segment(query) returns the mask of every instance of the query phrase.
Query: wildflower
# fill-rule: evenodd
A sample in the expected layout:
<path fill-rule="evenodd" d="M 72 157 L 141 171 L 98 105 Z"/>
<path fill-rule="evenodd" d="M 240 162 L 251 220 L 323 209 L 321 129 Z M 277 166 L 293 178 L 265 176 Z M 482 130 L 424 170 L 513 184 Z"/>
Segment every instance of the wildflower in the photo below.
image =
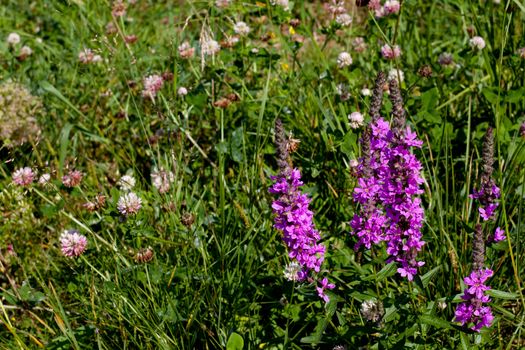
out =
<path fill-rule="evenodd" d="M 217 54 L 220 50 L 220 46 L 218 42 L 210 38 L 206 39 L 208 40 L 202 40 L 201 43 L 201 49 L 203 54 L 206 55 L 210 55 L 212 56 Z"/>
<path fill-rule="evenodd" d="M 191 213 L 187 212 L 186 212 L 182 215 L 181 220 L 182 224 L 187 227 L 189 227 L 194 223 L 195 219 L 195 215 Z"/>
<path fill-rule="evenodd" d="M 134 257 L 135 261 L 139 263 L 147 263 L 151 261 L 152 260 L 154 256 L 154 252 L 152 248 L 148 247 L 149 248 L 142 248 L 138 251 Z"/>
<path fill-rule="evenodd" d="M 142 96 L 146 98 L 150 98 L 153 101 L 156 96 L 157 92 L 162 88 L 163 84 L 163 80 L 161 76 L 159 75 L 151 75 L 149 76 L 148 76 L 143 79 L 143 83 L 144 87 L 142 91 Z"/>
<path fill-rule="evenodd" d="M 48 184 L 51 178 L 51 175 L 48 173 L 46 173 L 41 175 L 38 181 L 38 184 L 43 185 L 44 185 Z"/>
<path fill-rule="evenodd" d="M 237 34 L 241 36 L 247 36 L 249 33 L 251 29 L 250 28 L 246 23 L 242 21 L 238 21 L 234 26 L 234 32 Z"/>
<path fill-rule="evenodd" d="M 36 119 L 43 114 L 44 110 L 41 100 L 37 97 L 32 95 L 30 91 L 21 85 L 8 80 L 0 84 L 0 140 L 8 147 L 18 146 L 30 141 L 35 141 L 39 136 L 41 131 Z"/>
<path fill-rule="evenodd" d="M 499 204 L 495 201 L 500 198 L 500 190 L 492 178 L 494 158 L 494 138 L 493 129 L 489 128 L 485 136 L 482 155 L 482 173 L 480 183 L 480 189 L 478 190 L 474 189 L 472 194 L 470 196 L 471 198 L 479 200 L 480 206 L 478 209 L 480 215 L 484 221 L 492 219 L 495 211 Z"/>
<path fill-rule="evenodd" d="M 113 2 L 112 11 L 112 15 L 115 17 L 121 17 L 125 16 L 126 12 L 126 4 L 121 0 L 117 0 Z"/>
<path fill-rule="evenodd" d="M 173 184 L 174 179 L 174 175 L 171 171 L 167 171 L 161 168 L 160 170 L 156 170 L 151 173 L 151 177 L 153 186 L 161 193 L 166 193 L 169 189 L 172 182 Z"/>
<path fill-rule="evenodd" d="M 365 42 L 363 37 L 357 37 L 353 39 L 352 44 L 354 51 L 358 52 L 359 53 L 363 52 L 367 49 L 367 45 Z"/>
<path fill-rule="evenodd" d="M 330 299 L 329 298 L 325 293 L 325 290 L 328 289 L 333 289 L 335 288 L 335 284 L 329 283 L 327 278 L 325 276 L 320 282 L 321 286 L 320 287 L 316 287 L 317 292 L 320 298 L 324 300 L 327 304 L 328 303 Z"/>
<path fill-rule="evenodd" d="M 13 46 L 19 43 L 20 43 L 20 38 L 19 34 L 13 32 L 9 34 L 7 38 L 7 42 L 8 44 Z"/>
<path fill-rule="evenodd" d="M 288 248 L 289 257 L 300 265 L 300 269 L 297 273 L 297 281 L 303 281 L 311 270 L 318 272 L 324 259 L 325 247 L 317 242 L 321 238 L 313 223 L 313 213 L 308 209 L 310 201 L 306 194 L 301 193 L 300 188 L 303 184 L 300 173 L 298 169 L 292 169 L 288 162 L 289 152 L 288 154 L 287 139 L 281 122 L 278 118 L 275 125 L 277 153 L 277 162 L 281 172 L 272 178 L 276 182 L 270 187 L 269 192 L 279 197 L 272 204 L 273 213 L 276 214 L 274 227 L 283 232 L 283 240 Z M 318 294 L 324 299 L 324 289 L 332 286 L 326 281 L 321 283 L 321 290 Z"/>
<path fill-rule="evenodd" d="M 365 300 L 361 305 L 361 310 L 360 308 L 361 313 L 366 320 L 370 322 L 376 323 L 380 322 L 384 315 L 384 310 L 382 302 L 378 300 L 373 299 L 371 300 Z"/>
<path fill-rule="evenodd" d="M 398 58 L 401 54 L 401 51 L 398 45 L 394 45 L 393 47 L 387 44 L 386 44 L 382 46 L 381 51 L 383 58 L 391 60 Z"/>
<path fill-rule="evenodd" d="M 231 0 L 216 0 L 215 3 L 216 6 L 220 8 L 225 8 L 229 6 Z"/>
<path fill-rule="evenodd" d="M 193 57 L 195 52 L 195 48 L 194 48 L 190 45 L 188 41 L 184 41 L 178 48 L 179 56 L 184 59 L 188 59 Z"/>
<path fill-rule="evenodd" d="M 411 281 L 419 268 L 425 262 L 415 260 L 424 243 L 421 232 L 424 213 L 420 198 L 415 197 L 423 192 L 419 186 L 424 182 L 420 174 L 422 167 L 415 155 L 410 152 L 411 147 L 419 147 L 423 144 L 412 131 L 407 127 L 399 88 L 396 80 L 390 80 L 393 121 L 393 128 L 381 118 L 379 112 L 381 104 L 384 81 L 384 74 L 378 74 L 370 109 L 372 120 L 370 127 L 366 130 L 361 141 L 363 149 L 358 172 L 358 184 L 354 190 L 354 201 L 361 203 L 361 212 L 354 215 L 351 222 L 352 232 L 358 239 L 354 249 L 358 249 L 363 246 L 368 249 L 383 241 L 387 244 L 388 262 L 395 261 L 398 265 L 397 273 Z"/>
<path fill-rule="evenodd" d="M 353 112 L 347 117 L 349 118 L 350 126 L 352 129 L 356 129 L 364 125 L 364 118 L 362 114 L 361 113 L 356 111 L 357 112 Z"/>
<path fill-rule="evenodd" d="M 19 56 L 16 58 L 21 61 L 25 60 L 27 57 L 31 55 L 33 51 L 32 50 L 30 47 L 25 45 L 20 50 Z"/>
<path fill-rule="evenodd" d="M 497 242 L 502 241 L 506 239 L 505 232 L 504 230 L 499 227 L 497 227 L 493 236 L 492 239 L 493 242 Z"/>
<path fill-rule="evenodd" d="M 328 4 L 328 10 L 331 14 L 336 15 L 345 13 L 346 11 L 344 4 L 344 0 L 332 0 L 331 4 Z"/>
<path fill-rule="evenodd" d="M 73 187 L 78 186 L 81 182 L 83 176 L 82 172 L 81 172 L 77 170 L 70 170 L 66 175 L 62 176 L 62 182 L 64 186 L 69 187 Z"/>
<path fill-rule="evenodd" d="M 120 197 L 117 204 L 117 208 L 120 213 L 125 216 L 133 215 L 137 214 L 142 206 L 142 200 L 133 192 L 129 192 Z"/>
<path fill-rule="evenodd" d="M 396 0 L 387 0 L 383 6 L 384 13 L 387 15 L 398 13 L 400 9 L 400 2 Z"/>
<path fill-rule="evenodd" d="M 366 97 L 367 96 L 371 96 L 371 90 L 367 88 L 363 88 L 362 90 L 361 88 L 361 94 Z"/>
<path fill-rule="evenodd" d="M 337 14 L 335 21 L 339 24 L 344 27 L 346 27 L 350 26 L 352 22 L 352 18 L 349 14 L 345 13 L 343 13 L 338 15 Z"/>
<path fill-rule="evenodd" d="M 12 175 L 12 177 L 13 183 L 19 186 L 27 186 L 31 184 L 33 182 L 36 175 L 30 167 L 23 167 L 25 168 L 20 168 L 15 171 Z"/>
<path fill-rule="evenodd" d="M 125 191 L 129 191 L 134 187 L 136 183 L 136 179 L 132 176 L 128 175 L 125 175 L 121 177 L 117 183 L 121 190 Z"/>
<path fill-rule="evenodd" d="M 446 52 L 444 52 L 439 55 L 438 62 L 441 66 L 449 66 L 454 64 L 453 58 L 451 54 Z"/>
<path fill-rule="evenodd" d="M 274 5 L 280 6 L 286 11 L 288 11 L 290 9 L 289 6 L 289 0 L 270 0 L 271 4 Z"/>
<path fill-rule="evenodd" d="M 521 47 L 523 48 L 518 49 L 518 53 L 520 57 L 520 58 L 525 59 L 525 47 Z"/>
<path fill-rule="evenodd" d="M 129 44 L 133 44 L 134 43 L 138 40 L 138 36 L 133 34 L 131 35 L 127 35 L 124 37 L 124 41 Z"/>
<path fill-rule="evenodd" d="M 343 68 L 351 65 L 353 61 L 351 55 L 347 52 L 342 52 L 338 55 L 337 62 L 339 68 Z"/>
<path fill-rule="evenodd" d="M 393 69 L 390 70 L 388 74 L 388 79 L 391 80 L 396 80 L 399 82 L 397 83 L 402 83 L 404 80 L 404 72 L 398 69 L 393 68 Z"/>
<path fill-rule="evenodd" d="M 84 64 L 94 63 L 101 62 L 103 58 L 99 55 L 95 55 L 91 49 L 87 48 L 83 49 L 80 53 L 79 51 L 78 57 L 79 61 Z"/>
<path fill-rule="evenodd" d="M 66 230 L 61 234 L 60 238 L 61 250 L 63 254 L 67 257 L 74 258 L 72 257 L 77 257 L 83 254 L 87 246 L 88 242 L 85 236 L 80 234 L 78 230 Z"/>
<path fill-rule="evenodd" d="M 291 261 L 285 268 L 284 273 L 283 273 L 285 278 L 289 281 L 291 281 L 296 282 L 300 280 L 301 272 L 302 268 L 300 264 L 296 261 Z"/>
<path fill-rule="evenodd" d="M 429 65 L 424 65 L 420 67 L 418 71 L 418 75 L 424 78 L 428 78 L 432 76 L 432 67 Z"/>
<path fill-rule="evenodd" d="M 341 100 L 341 101 L 345 101 L 349 99 L 351 95 L 350 94 L 346 85 L 341 83 L 336 86 L 337 95 L 339 95 Z"/>
<path fill-rule="evenodd" d="M 491 288 L 485 284 L 486 280 L 493 276 L 493 271 L 489 269 L 476 269 L 467 277 L 465 277 L 464 282 L 466 287 L 462 296 L 463 302 L 458 305 L 455 312 L 455 321 L 459 322 L 463 325 L 468 324 L 473 324 L 470 328 L 475 331 L 479 332 L 482 327 L 490 327 L 494 318 L 491 311 L 490 307 L 482 305 L 491 299 L 484 293 Z"/>
<path fill-rule="evenodd" d="M 188 92 L 187 88 L 183 87 L 179 87 L 177 91 L 177 94 L 182 97 L 186 96 L 188 93 Z"/>
<path fill-rule="evenodd" d="M 478 36 L 473 36 L 469 41 L 470 46 L 475 49 L 480 50 L 484 49 L 486 45 L 485 41 L 482 37 Z"/>

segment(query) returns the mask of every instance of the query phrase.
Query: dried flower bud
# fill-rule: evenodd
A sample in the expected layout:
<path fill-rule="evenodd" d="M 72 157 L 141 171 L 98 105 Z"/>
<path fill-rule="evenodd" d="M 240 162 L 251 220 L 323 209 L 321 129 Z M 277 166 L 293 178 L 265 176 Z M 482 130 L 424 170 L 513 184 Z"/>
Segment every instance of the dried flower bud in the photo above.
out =
<path fill-rule="evenodd" d="M 150 262 L 153 258 L 154 257 L 154 253 L 153 248 L 150 247 L 146 248 L 141 248 L 136 254 L 134 258 L 136 262 L 141 263 L 146 263 Z"/>
<path fill-rule="evenodd" d="M 231 101 L 229 99 L 225 98 L 221 98 L 213 103 L 214 106 L 220 108 L 227 108 L 231 103 Z"/>
<path fill-rule="evenodd" d="M 187 212 L 184 212 L 181 218 L 181 222 L 182 222 L 184 226 L 189 227 L 194 223 L 195 219 L 195 215 L 191 213 Z"/>
<path fill-rule="evenodd" d="M 418 71 L 418 75 L 424 78 L 428 78 L 432 76 L 432 69 L 430 65 L 424 65 L 420 67 Z"/>

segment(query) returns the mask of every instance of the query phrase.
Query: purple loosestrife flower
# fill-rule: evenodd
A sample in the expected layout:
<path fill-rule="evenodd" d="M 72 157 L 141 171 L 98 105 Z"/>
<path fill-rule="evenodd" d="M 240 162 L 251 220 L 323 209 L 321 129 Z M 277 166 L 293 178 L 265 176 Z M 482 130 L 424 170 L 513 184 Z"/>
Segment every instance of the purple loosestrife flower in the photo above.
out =
<path fill-rule="evenodd" d="M 283 233 L 283 240 L 288 249 L 288 254 L 292 261 L 299 264 L 294 273 L 294 280 L 301 281 L 305 280 L 311 271 L 318 273 L 324 260 L 325 247 L 317 242 L 322 238 L 313 223 L 313 213 L 309 209 L 310 199 L 299 190 L 303 184 L 299 170 L 292 168 L 288 162 L 289 155 L 288 150 L 288 142 L 281 122 L 278 118 L 275 125 L 277 154 L 277 160 L 280 170 L 279 175 L 271 177 L 276 182 L 269 188 L 269 192 L 278 196 L 271 206 L 275 215 L 274 226 Z M 332 289 L 336 285 L 330 284 L 325 277 L 317 294 L 325 301 L 329 299 L 324 293 L 324 289 Z"/>
<path fill-rule="evenodd" d="M 465 277 L 464 282 L 466 287 L 462 296 L 463 302 L 459 304 L 455 312 L 455 321 L 459 322 L 463 325 L 468 324 L 473 324 L 470 328 L 475 331 L 479 332 L 484 327 L 490 327 L 494 318 L 491 311 L 490 307 L 482 305 L 491 299 L 484 293 L 491 288 L 484 283 L 493 275 L 493 271 L 489 269 L 479 269 L 474 271 L 467 277 Z"/>
<path fill-rule="evenodd" d="M 389 257 L 388 262 L 395 261 L 399 264 L 398 272 L 402 277 L 406 277 L 411 281 L 420 266 L 425 264 L 421 261 L 417 261 L 416 257 L 424 244 L 421 231 L 424 214 L 419 195 L 424 192 L 419 188 L 423 182 L 421 175 L 422 165 L 411 151 L 411 147 L 421 147 L 422 142 L 417 139 L 417 135 L 407 127 L 399 88 L 396 80 L 390 80 L 391 99 L 393 104 L 393 128 L 379 116 L 381 96 L 374 96 L 371 109 L 372 121 L 362 139 L 363 155 L 358 171 L 358 184 L 354 191 L 354 201 L 361 204 L 361 213 L 355 215 L 351 222 L 352 232 L 359 239 L 354 249 L 358 250 L 363 244 L 368 250 L 373 245 L 385 240 Z M 381 94 L 384 81 L 379 75 L 374 92 Z"/>

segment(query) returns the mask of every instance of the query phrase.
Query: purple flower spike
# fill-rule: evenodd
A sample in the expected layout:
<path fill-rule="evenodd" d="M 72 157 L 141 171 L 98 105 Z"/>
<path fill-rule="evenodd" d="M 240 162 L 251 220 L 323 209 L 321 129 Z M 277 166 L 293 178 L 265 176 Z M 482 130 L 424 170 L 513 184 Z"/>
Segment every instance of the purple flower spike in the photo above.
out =
<path fill-rule="evenodd" d="M 490 307 L 482 305 L 490 301 L 490 297 L 484 293 L 491 288 L 484 283 L 493 275 L 493 271 L 489 269 L 474 270 L 468 277 L 465 277 L 464 282 L 467 287 L 461 297 L 465 302 L 459 304 L 455 312 L 455 321 L 459 322 L 463 325 L 468 324 L 472 324 L 471 329 L 478 332 L 484 327 L 490 327 L 494 318 L 491 311 Z"/>

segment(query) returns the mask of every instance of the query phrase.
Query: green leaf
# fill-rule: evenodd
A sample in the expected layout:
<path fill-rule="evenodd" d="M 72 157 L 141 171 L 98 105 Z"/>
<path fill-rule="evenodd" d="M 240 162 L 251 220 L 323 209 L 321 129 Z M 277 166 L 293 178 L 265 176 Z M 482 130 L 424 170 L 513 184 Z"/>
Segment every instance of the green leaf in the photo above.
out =
<path fill-rule="evenodd" d="M 518 299 L 518 294 L 514 293 L 497 290 L 492 289 L 487 291 L 486 290 L 486 294 L 492 297 L 499 299 L 511 300 L 515 300 Z"/>
<path fill-rule="evenodd" d="M 452 328 L 450 322 L 439 318 L 434 315 L 423 315 L 419 317 L 419 319 L 421 323 L 436 327 L 437 328 L 450 329 Z"/>
<path fill-rule="evenodd" d="M 441 270 L 441 265 L 439 265 L 431 270 L 421 277 L 421 281 L 424 288 L 426 288 L 428 285 L 433 276 L 440 270 Z"/>
<path fill-rule="evenodd" d="M 244 341 L 242 337 L 238 334 L 234 332 L 230 334 L 226 347 L 227 350 L 242 350 L 244 346 Z"/>

